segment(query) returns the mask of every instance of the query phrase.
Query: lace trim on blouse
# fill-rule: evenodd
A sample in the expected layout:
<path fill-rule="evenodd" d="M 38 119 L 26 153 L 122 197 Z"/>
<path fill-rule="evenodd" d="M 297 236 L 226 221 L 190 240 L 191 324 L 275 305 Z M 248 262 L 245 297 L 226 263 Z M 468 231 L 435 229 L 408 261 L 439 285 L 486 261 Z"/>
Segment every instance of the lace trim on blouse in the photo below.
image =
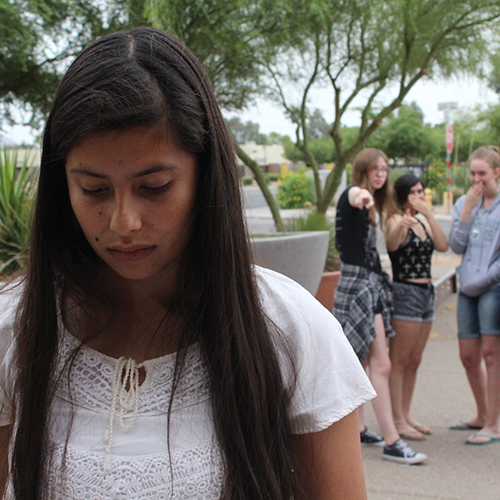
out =
<path fill-rule="evenodd" d="M 50 499 L 127 499 L 134 500 L 187 499 L 212 500 L 220 498 L 224 477 L 223 459 L 210 423 L 208 433 L 201 438 L 194 438 L 189 427 L 183 427 L 183 432 L 192 441 L 189 445 L 165 447 L 165 451 L 148 454 L 112 455 L 113 431 L 119 421 L 123 429 L 142 425 L 142 418 L 160 418 L 158 425 L 167 427 L 167 417 L 175 368 L 176 353 L 147 361 L 138 365 L 132 360 L 111 358 L 85 345 L 66 331 L 61 337 L 57 367 L 62 376 L 56 390 L 56 397 L 66 412 L 69 405 L 93 413 L 100 422 L 110 417 L 107 432 L 109 438 L 104 453 L 93 449 L 74 444 L 70 439 L 65 452 L 65 441 L 56 438 L 52 445 L 53 452 L 50 468 L 48 488 Z M 196 344 L 187 348 L 185 364 L 172 403 L 172 414 L 178 410 L 199 416 L 204 401 L 209 400 L 208 377 Z M 142 385 L 138 385 L 138 369 L 143 366 L 147 374 Z M 207 422 L 211 421 L 210 413 L 200 415 Z M 110 469 L 103 466 L 106 459 L 112 460 Z M 79 348 L 71 363 L 67 362 L 78 347 Z M 74 427 L 71 433 L 79 431 Z"/>

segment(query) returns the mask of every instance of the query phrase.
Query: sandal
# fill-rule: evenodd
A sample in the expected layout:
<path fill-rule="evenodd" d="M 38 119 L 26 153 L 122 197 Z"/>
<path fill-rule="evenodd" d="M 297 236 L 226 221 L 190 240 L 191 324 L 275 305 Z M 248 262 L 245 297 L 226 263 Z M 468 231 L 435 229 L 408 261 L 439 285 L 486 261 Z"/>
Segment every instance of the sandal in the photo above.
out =
<path fill-rule="evenodd" d="M 409 424 L 404 420 L 394 421 L 397 430 L 401 438 L 405 440 L 418 441 L 423 441 L 426 439 L 426 435 Z M 404 425 L 405 423 L 410 429 L 406 431 L 400 431 L 400 427 Z"/>
<path fill-rule="evenodd" d="M 431 435 L 432 433 L 431 429 L 428 427 L 424 425 L 417 422 L 412 425 L 416 430 L 425 435 Z"/>
<path fill-rule="evenodd" d="M 465 420 L 464 419 L 460 419 L 458 423 L 450 425 L 449 428 L 451 430 L 458 430 L 463 431 L 474 430 L 478 430 L 482 429 L 482 427 L 476 426 L 471 424 Z"/>
<path fill-rule="evenodd" d="M 496 437 L 489 434 L 483 433 L 476 433 L 471 436 L 465 441 L 465 444 L 470 445 L 485 445 L 500 442 L 500 437 Z M 480 441 L 474 441 L 474 439 L 480 438 Z"/>
<path fill-rule="evenodd" d="M 407 432 L 399 432 L 400 437 L 404 439 L 405 440 L 418 441 L 422 441 L 426 440 L 426 436 L 424 433 L 420 432 L 416 429 L 414 429 Z"/>

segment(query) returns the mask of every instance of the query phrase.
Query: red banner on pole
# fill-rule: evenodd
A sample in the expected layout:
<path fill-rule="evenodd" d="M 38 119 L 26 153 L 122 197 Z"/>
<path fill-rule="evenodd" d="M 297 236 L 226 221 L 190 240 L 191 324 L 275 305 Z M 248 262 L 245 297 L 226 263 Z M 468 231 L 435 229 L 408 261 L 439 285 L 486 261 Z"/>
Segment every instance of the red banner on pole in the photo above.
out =
<path fill-rule="evenodd" d="M 453 149 L 453 143 L 454 139 L 453 128 L 451 123 L 448 123 L 446 129 L 446 149 L 448 153 L 451 153 Z"/>

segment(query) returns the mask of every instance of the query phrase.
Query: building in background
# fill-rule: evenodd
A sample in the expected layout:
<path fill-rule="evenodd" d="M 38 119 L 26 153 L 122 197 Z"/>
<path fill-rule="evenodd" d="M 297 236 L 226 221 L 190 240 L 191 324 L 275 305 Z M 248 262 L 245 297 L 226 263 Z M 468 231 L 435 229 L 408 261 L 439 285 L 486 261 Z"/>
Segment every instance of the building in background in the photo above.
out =
<path fill-rule="evenodd" d="M 265 173 L 281 173 L 281 165 L 286 165 L 290 169 L 292 162 L 284 157 L 284 149 L 282 145 L 267 145 L 247 144 L 239 145 L 243 150 L 252 160 L 256 161 Z M 244 175 L 253 175 L 249 169 L 237 157 L 237 162 L 241 169 Z"/>

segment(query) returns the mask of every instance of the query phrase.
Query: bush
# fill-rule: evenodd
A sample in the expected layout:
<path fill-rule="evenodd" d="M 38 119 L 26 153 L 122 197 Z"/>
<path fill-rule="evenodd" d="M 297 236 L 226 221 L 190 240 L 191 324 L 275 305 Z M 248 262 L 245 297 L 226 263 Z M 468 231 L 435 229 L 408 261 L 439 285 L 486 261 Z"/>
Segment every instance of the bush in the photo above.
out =
<path fill-rule="evenodd" d="M 403 175 L 408 173 L 408 170 L 403 168 L 390 168 L 389 171 L 389 182 L 393 185 L 397 179 Z"/>
<path fill-rule="evenodd" d="M 443 195 L 447 190 L 447 170 L 445 162 L 438 162 L 430 166 L 428 172 L 428 185 L 433 191 L 433 204 L 443 204 Z M 450 168 L 451 192 L 452 192 L 453 201 L 456 201 L 462 194 L 466 193 L 471 184 L 469 169 L 466 165 L 452 165 Z"/>
<path fill-rule="evenodd" d="M 269 173 L 265 174 L 268 181 L 273 182 L 275 182 L 279 180 L 281 176 L 279 173 Z"/>
<path fill-rule="evenodd" d="M 286 174 L 282 177 L 282 181 L 278 187 L 278 201 L 280 208 L 284 209 L 291 208 L 302 208 L 306 202 L 314 203 L 314 199 L 313 180 L 303 172 L 291 172 Z"/>
<path fill-rule="evenodd" d="M 11 274 L 24 267 L 27 261 L 31 223 L 31 217 L 35 191 L 35 175 L 27 157 L 20 168 L 16 168 L 17 162 L 17 151 L 9 151 L 6 147 L 0 157 L 0 274 Z"/>
<path fill-rule="evenodd" d="M 429 166 L 427 174 L 427 187 L 438 192 L 442 193 L 446 191 L 446 164 L 443 162 L 436 162 Z"/>
<path fill-rule="evenodd" d="M 432 205 L 442 205 L 443 203 L 443 192 L 439 192 L 435 190 L 432 190 Z"/>
<path fill-rule="evenodd" d="M 451 187 L 452 199 L 453 203 L 455 203 L 465 192 L 464 188 L 460 186 L 453 186 Z"/>
<path fill-rule="evenodd" d="M 246 186 L 252 185 L 254 180 L 253 177 L 249 176 L 245 176 L 243 177 L 242 178 L 242 183 L 245 187 Z"/>
<path fill-rule="evenodd" d="M 322 214 L 321 214 L 315 210 L 304 217 L 300 217 L 295 219 L 291 219 L 285 222 L 285 230 L 294 232 L 301 231 L 320 231 L 324 230 L 329 231 L 330 235 L 328 251 L 324 270 L 324 272 L 340 270 L 340 258 L 335 246 L 335 226 L 334 222 L 328 219 Z"/>
<path fill-rule="evenodd" d="M 447 187 L 446 180 L 446 164 L 443 162 L 436 162 L 429 166 L 427 173 L 427 185 L 432 191 L 432 203 L 438 205 L 443 204 L 443 193 L 446 192 Z"/>
<path fill-rule="evenodd" d="M 451 183 L 452 187 L 456 187 L 461 189 L 465 194 L 471 185 L 470 173 L 469 168 L 464 164 L 460 165 L 453 165 L 451 169 Z"/>

